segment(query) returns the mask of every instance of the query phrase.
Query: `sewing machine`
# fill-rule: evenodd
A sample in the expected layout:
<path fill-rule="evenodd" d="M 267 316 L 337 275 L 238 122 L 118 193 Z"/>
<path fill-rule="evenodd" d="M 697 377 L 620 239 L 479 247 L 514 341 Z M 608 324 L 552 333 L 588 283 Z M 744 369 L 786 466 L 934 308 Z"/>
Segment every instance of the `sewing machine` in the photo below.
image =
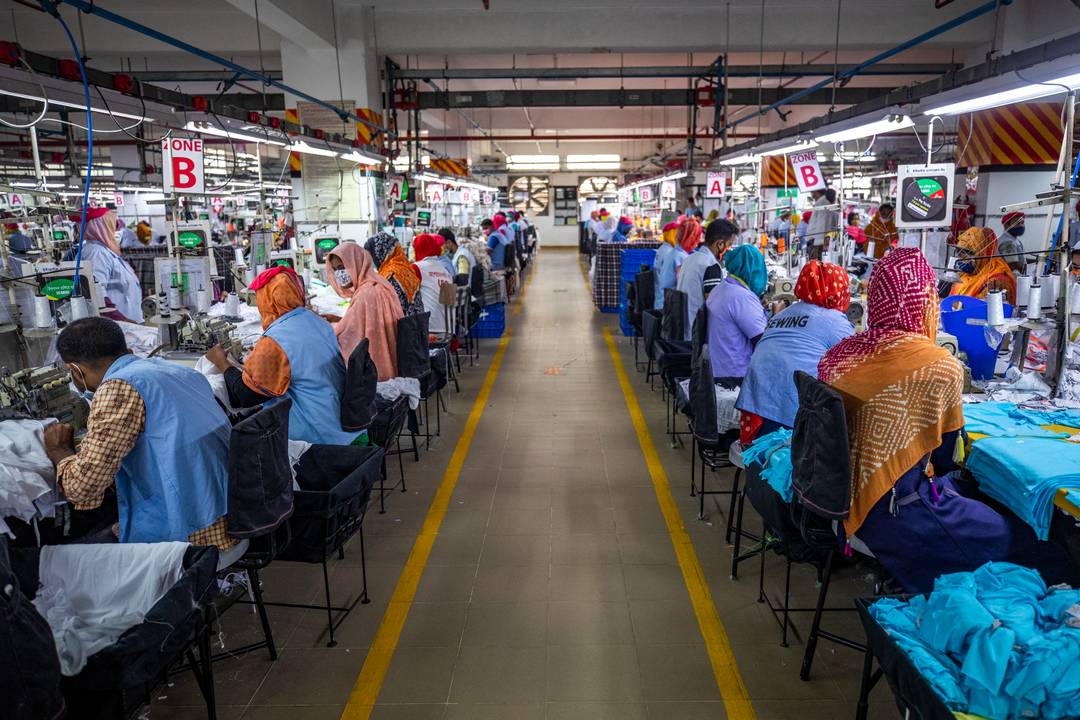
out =
<path fill-rule="evenodd" d="M 184 314 L 180 316 L 176 323 L 169 328 L 170 336 L 167 349 L 161 350 L 157 356 L 192 367 L 207 351 L 216 345 L 222 345 L 224 350 L 238 360 L 242 359 L 243 349 L 241 342 L 232 335 L 236 326 L 223 319 Z"/>
<path fill-rule="evenodd" d="M 85 427 L 88 405 L 80 396 L 72 392 L 69 385 L 71 375 L 65 370 L 50 366 L 45 366 L 10 372 L 5 369 L 0 372 L 0 419 L 18 418 L 28 416 L 35 419 L 56 418 L 61 422 L 71 424 L 77 431 Z"/>

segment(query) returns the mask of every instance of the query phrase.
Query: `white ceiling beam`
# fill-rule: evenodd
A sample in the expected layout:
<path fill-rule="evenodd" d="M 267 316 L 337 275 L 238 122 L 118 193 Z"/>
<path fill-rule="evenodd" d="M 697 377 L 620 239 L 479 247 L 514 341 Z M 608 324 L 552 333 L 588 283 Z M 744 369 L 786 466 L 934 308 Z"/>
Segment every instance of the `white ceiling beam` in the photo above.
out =
<path fill-rule="evenodd" d="M 307 2 L 303 0 L 258 0 L 258 14 L 260 23 L 284 38 L 308 50 L 324 49 L 333 49 L 334 45 L 333 27 L 328 7 L 320 4 L 319 8 L 314 7 L 315 3 Z M 255 0 L 227 0 L 227 2 L 251 17 L 255 18 Z"/>

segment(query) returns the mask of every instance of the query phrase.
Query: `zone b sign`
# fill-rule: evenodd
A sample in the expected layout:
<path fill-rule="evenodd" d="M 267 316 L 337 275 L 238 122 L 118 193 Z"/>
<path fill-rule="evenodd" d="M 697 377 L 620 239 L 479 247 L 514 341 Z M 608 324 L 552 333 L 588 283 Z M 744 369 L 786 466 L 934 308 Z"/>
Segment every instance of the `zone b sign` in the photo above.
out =
<path fill-rule="evenodd" d="M 795 173 L 796 180 L 800 191 L 806 192 L 826 189 L 826 183 L 816 156 L 816 151 L 808 150 L 791 154 L 789 158 Z"/>
<path fill-rule="evenodd" d="M 168 194 L 177 193 L 188 193 L 201 194 L 205 192 L 205 184 L 203 146 L 203 139 L 195 137 L 172 137 L 162 140 L 162 150 L 164 158 L 163 171 L 164 192 Z"/>

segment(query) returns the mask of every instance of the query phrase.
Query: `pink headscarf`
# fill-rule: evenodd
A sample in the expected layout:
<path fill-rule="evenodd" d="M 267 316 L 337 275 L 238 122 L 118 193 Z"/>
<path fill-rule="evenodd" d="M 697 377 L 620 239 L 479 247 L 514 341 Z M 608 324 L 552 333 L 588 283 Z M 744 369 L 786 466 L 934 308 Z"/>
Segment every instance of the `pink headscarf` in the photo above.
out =
<path fill-rule="evenodd" d="M 117 228 L 117 216 L 115 211 L 102 208 L 91 208 L 87 213 L 86 238 L 108 248 L 118 255 L 122 252 L 119 244 L 115 238 L 115 232 Z"/>
<path fill-rule="evenodd" d="M 341 243 L 329 253 L 326 262 L 326 276 L 332 288 L 339 296 L 352 298 L 341 320 L 333 325 L 345 363 L 355 348 L 365 337 L 369 342 L 369 353 L 377 368 L 379 381 L 385 381 L 397 376 L 396 353 L 396 339 L 397 323 L 404 315 L 394 287 L 375 270 L 371 254 L 355 243 Z M 337 257 L 354 280 L 349 288 L 342 288 L 330 264 L 330 257 Z"/>

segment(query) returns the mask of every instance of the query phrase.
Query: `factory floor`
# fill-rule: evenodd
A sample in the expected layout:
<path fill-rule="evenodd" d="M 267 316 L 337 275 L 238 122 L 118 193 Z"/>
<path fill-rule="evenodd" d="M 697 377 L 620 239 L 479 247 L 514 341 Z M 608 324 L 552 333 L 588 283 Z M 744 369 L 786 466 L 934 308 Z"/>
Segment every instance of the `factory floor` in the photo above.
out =
<path fill-rule="evenodd" d="M 780 647 L 780 627 L 758 597 L 758 561 L 745 562 L 736 581 L 730 580 L 730 548 L 724 541 L 725 495 L 706 498 L 707 520 L 698 520 L 698 499 L 690 497 L 690 448 L 668 446 L 664 402 L 635 369 L 632 343 L 620 335 L 616 317 L 595 312 L 576 250 L 542 250 L 522 301 L 507 306 L 508 339 L 483 341 L 481 364 L 461 372 L 461 393 L 451 392 L 440 436 L 417 463 L 406 457 L 407 491 L 390 494 L 385 515 L 373 508 L 364 522 L 371 604 L 358 605 L 337 631 L 338 646 L 328 649 L 324 612 L 271 607 L 270 614 L 281 657 L 272 663 L 264 650 L 215 664 L 215 679 L 220 720 L 365 720 L 534 720 L 830 719 L 854 716 L 863 655 L 822 641 L 809 683 L 798 678 L 809 614 L 796 614 L 789 648 Z M 264 593 L 270 600 L 306 602 L 322 597 L 321 567 L 280 562 L 263 572 Z M 149 715 L 155 720 L 193 720 L 207 716 L 191 675 L 181 675 L 158 692 Z M 352 601 L 360 587 L 359 543 L 353 540 L 344 559 L 330 563 L 335 603 Z M 221 640 L 226 650 L 261 637 L 251 608 L 236 605 L 223 616 Z M 872 587 L 866 570 L 854 566 L 835 576 L 829 605 L 844 608 Z M 793 605 L 811 607 L 817 593 L 813 568 L 797 564 L 792 571 Z M 870 718 L 899 717 L 883 682 L 871 697 Z M 858 619 L 847 612 L 827 614 L 826 628 L 860 639 Z M 771 553 L 766 563 L 766 589 L 776 598 L 782 589 L 785 563 Z M 709 481 L 727 487 L 731 474 L 724 470 Z M 756 515 L 747 507 L 747 527 L 757 529 Z"/>

